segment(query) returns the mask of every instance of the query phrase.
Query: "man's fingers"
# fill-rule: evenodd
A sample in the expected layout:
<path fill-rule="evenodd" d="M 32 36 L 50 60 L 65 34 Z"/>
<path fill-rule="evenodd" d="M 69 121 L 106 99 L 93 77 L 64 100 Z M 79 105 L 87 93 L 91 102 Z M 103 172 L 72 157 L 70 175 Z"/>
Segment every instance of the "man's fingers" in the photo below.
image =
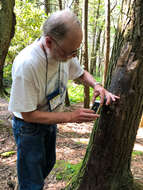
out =
<path fill-rule="evenodd" d="M 93 121 L 100 117 L 100 115 L 96 114 L 87 114 L 81 117 L 80 118 L 78 121 L 79 122 L 86 122 Z"/>
<path fill-rule="evenodd" d="M 101 91 L 100 94 L 100 105 L 103 105 L 104 103 L 105 92 L 103 91 Z"/>
<path fill-rule="evenodd" d="M 93 101 L 91 102 L 93 102 L 97 99 L 95 98 L 99 96 L 99 92 L 95 91 L 93 95 Z"/>
<path fill-rule="evenodd" d="M 99 116 L 97 113 L 96 115 L 94 111 L 89 109 L 82 108 L 77 110 L 74 112 L 74 114 L 75 120 L 73 117 L 73 121 L 78 122 L 87 122 L 96 120 Z"/>
<path fill-rule="evenodd" d="M 116 101 L 116 99 L 120 99 L 120 97 L 115 95 L 111 93 L 106 93 L 106 105 L 112 104 L 111 103 L 112 101 Z"/>

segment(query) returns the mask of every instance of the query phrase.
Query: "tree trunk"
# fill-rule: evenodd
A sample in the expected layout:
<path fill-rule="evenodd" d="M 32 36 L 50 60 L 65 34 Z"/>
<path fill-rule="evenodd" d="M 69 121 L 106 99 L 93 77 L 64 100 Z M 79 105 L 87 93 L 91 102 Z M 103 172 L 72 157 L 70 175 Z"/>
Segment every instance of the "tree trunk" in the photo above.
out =
<path fill-rule="evenodd" d="M 48 15 L 50 12 L 51 14 L 51 0 L 44 0 L 45 13 Z"/>
<path fill-rule="evenodd" d="M 143 14 L 141 10 L 143 10 L 143 4 L 141 0 L 133 0 L 132 9 L 129 11 L 131 18 L 124 18 L 124 24 L 122 21 L 122 27 L 120 26 L 117 32 L 116 40 L 114 46 L 118 47 L 117 51 L 114 50 L 110 70 L 108 74 L 108 88 L 111 92 L 120 96 L 120 100 L 111 104 L 110 106 L 103 106 L 99 120 L 97 120 L 93 130 L 84 160 L 81 168 L 76 179 L 72 181 L 72 183 L 65 189 L 76 190 L 134 190 L 143 189 L 134 183 L 133 177 L 131 171 L 131 157 L 138 128 L 143 109 L 143 65 L 142 67 L 143 59 L 142 53 L 143 51 Z M 123 7 L 127 5 L 128 1 L 124 1 Z M 124 13 L 124 15 L 128 16 L 129 15 Z"/>
<path fill-rule="evenodd" d="M 103 80 L 103 84 L 105 84 L 107 75 L 109 62 L 110 50 L 110 0 L 105 0 L 105 5 L 106 19 L 105 18 L 106 22 L 106 26 L 105 39 L 105 53 L 104 60 L 105 58 L 104 65 L 104 71 Z"/>
<path fill-rule="evenodd" d="M 83 32 L 84 30 L 83 41 L 84 46 L 83 53 L 83 62 L 84 68 L 87 72 L 88 70 L 88 27 L 87 29 L 88 21 L 88 0 L 84 0 L 84 9 L 83 13 L 84 11 L 83 18 Z M 89 108 L 90 99 L 89 94 L 89 88 L 90 87 L 86 86 L 84 88 L 84 106 L 85 108 Z"/>
<path fill-rule="evenodd" d="M 66 93 L 65 102 L 65 106 L 69 107 L 70 106 L 70 102 L 68 93 L 68 89 L 66 89 Z"/>
<path fill-rule="evenodd" d="M 104 51 L 105 37 L 105 31 L 103 31 L 103 34 L 102 34 L 100 43 L 102 44 L 99 51 L 100 51 L 99 54 L 100 54 L 99 57 L 98 67 L 98 71 L 97 76 L 99 77 L 103 75 L 103 59 Z"/>
<path fill-rule="evenodd" d="M 2 92 L 3 86 L 3 71 L 5 59 L 8 52 L 8 50 L 10 43 L 11 40 L 14 35 L 15 30 L 15 26 L 16 22 L 15 15 L 13 11 L 15 3 L 15 0 L 1 0 L 0 3 L 0 88 Z"/>
<path fill-rule="evenodd" d="M 95 42 L 96 32 L 97 26 L 99 15 L 100 1 L 101 0 L 98 0 L 98 5 L 96 13 L 96 18 L 94 26 L 93 34 L 92 45 L 91 53 L 90 66 L 90 73 L 93 74 L 94 70 L 97 70 L 95 69 L 97 68 L 94 69 L 94 67 L 96 67 L 95 59 L 96 56 L 95 45 L 94 46 Z"/>
<path fill-rule="evenodd" d="M 62 0 L 59 0 L 59 9 L 62 10 Z"/>
<path fill-rule="evenodd" d="M 97 55 L 99 54 L 100 42 L 101 35 L 102 31 L 103 25 L 99 28 L 97 35 L 96 43 L 94 52 L 94 56 L 92 62 L 93 62 L 92 65 L 93 68 L 92 69 L 93 73 L 91 73 L 97 76 L 96 73 L 97 75 L 97 66 L 96 68 L 97 62 Z"/>

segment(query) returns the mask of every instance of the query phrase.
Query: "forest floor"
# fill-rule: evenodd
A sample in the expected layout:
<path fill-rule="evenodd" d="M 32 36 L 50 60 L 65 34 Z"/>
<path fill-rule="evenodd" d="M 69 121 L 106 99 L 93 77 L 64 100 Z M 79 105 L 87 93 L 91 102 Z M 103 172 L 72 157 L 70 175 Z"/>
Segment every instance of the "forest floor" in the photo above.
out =
<path fill-rule="evenodd" d="M 10 119 L 9 121 L 10 114 L 7 110 L 8 102 L 4 99 L 0 98 L 0 190 L 14 190 L 17 178 L 16 177 L 16 148 L 14 140 L 12 133 L 11 124 Z M 88 123 L 81 123 L 83 124 L 72 123 L 62 124 L 58 125 L 57 142 L 57 160 L 65 161 L 67 163 L 76 164 L 80 162 L 83 158 L 85 154 L 91 131 L 93 126 L 93 121 Z M 143 128 L 139 128 L 135 143 L 134 150 L 140 151 L 132 157 L 131 169 L 135 179 L 139 181 L 143 184 L 143 132 Z M 57 179 L 56 174 L 60 171 L 60 167 L 58 168 L 54 168 L 50 175 L 46 178 L 44 190 L 60 190 L 66 186 L 67 181 L 59 180 Z M 73 110 L 77 107 L 81 106 L 81 104 L 75 105 L 68 108 L 69 110 Z M 1 153 L 11 152 L 11 155 L 5 155 Z"/>

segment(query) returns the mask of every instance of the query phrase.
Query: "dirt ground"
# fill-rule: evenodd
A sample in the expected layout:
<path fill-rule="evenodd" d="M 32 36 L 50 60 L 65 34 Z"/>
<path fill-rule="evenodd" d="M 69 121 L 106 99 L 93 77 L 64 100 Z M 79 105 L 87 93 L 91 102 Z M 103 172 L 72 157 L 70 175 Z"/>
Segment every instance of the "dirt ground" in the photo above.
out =
<path fill-rule="evenodd" d="M 86 149 L 93 124 L 92 122 L 88 123 L 84 123 L 80 124 L 74 123 L 61 124 L 58 126 L 57 143 L 57 160 L 64 160 L 74 164 L 78 163 L 83 159 Z M 3 99 L 0 99 L 0 154 L 9 151 L 13 151 L 13 155 L 6 157 L 0 156 L 0 190 L 14 190 L 17 178 L 16 177 L 16 148 L 13 136 L 12 134 L 10 118 L 10 114 L 7 110 L 7 101 Z M 132 158 L 132 172 L 135 179 L 143 183 L 143 155 L 137 155 Z M 57 169 L 53 169 L 53 171 L 48 177 L 45 182 L 44 190 L 59 190 L 65 187 L 66 183 L 65 181 L 57 181 L 56 176 Z M 134 149 L 143 152 L 143 128 L 139 128 Z M 67 109 L 74 109 L 71 107 Z"/>

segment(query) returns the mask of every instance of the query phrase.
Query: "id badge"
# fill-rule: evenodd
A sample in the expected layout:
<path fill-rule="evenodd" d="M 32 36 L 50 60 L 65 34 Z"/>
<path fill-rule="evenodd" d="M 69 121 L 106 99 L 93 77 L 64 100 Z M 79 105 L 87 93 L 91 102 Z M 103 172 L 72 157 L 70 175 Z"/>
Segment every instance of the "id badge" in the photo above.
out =
<path fill-rule="evenodd" d="M 61 106 L 61 98 L 60 94 L 58 95 L 49 101 L 50 105 L 51 111 L 55 109 L 56 109 L 56 106 L 57 108 L 60 104 Z"/>
<path fill-rule="evenodd" d="M 61 97 L 61 95 L 59 89 L 55 90 L 54 92 L 50 94 L 46 97 L 47 99 L 47 103 L 50 111 L 52 111 L 56 109 L 56 108 L 62 104 Z"/>

